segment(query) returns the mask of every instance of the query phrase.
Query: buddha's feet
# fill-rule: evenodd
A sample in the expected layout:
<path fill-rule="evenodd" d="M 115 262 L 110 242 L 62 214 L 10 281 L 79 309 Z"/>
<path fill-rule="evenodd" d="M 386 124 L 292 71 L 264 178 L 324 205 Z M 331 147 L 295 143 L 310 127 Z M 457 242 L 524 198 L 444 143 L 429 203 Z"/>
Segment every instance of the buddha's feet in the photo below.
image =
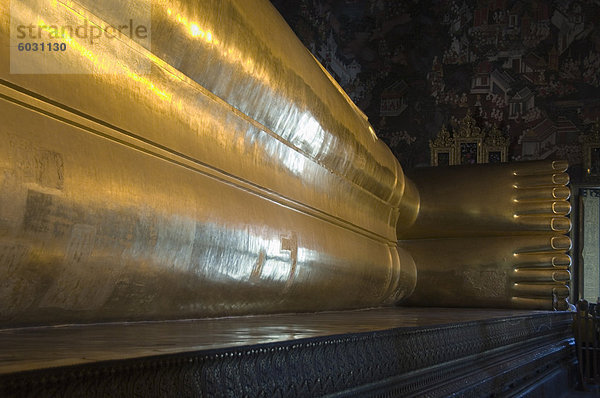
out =
<path fill-rule="evenodd" d="M 567 254 L 572 242 L 565 234 L 570 231 L 571 225 L 567 216 L 570 211 L 568 181 L 566 162 L 525 162 L 521 163 L 423 170 L 413 177 L 420 194 L 419 213 L 413 226 L 399 232 L 402 239 L 399 244 L 413 256 L 417 270 L 417 286 L 408 301 L 413 304 L 426 305 L 566 309 L 568 304 L 571 258 Z"/>

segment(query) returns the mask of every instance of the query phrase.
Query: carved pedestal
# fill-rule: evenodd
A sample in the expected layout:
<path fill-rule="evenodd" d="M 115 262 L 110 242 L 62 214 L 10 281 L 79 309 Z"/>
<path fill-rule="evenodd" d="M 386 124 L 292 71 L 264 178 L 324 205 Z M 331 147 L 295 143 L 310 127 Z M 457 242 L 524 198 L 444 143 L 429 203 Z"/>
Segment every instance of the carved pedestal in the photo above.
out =
<path fill-rule="evenodd" d="M 209 396 L 249 397 L 378 396 L 447 396 L 453 393 L 475 397 L 510 394 L 557 396 L 568 387 L 574 356 L 570 313 L 560 312 L 454 309 L 387 308 L 374 310 L 156 323 L 99 325 L 11 330 L 0 331 L 0 397 L 186 397 Z"/>

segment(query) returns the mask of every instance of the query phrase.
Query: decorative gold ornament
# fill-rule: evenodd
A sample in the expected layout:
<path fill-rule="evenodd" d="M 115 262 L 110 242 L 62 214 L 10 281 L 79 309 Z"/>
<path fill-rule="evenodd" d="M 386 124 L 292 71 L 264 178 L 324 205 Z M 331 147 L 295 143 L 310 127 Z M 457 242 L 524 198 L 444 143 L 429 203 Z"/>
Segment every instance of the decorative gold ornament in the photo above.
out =
<path fill-rule="evenodd" d="M 579 138 L 582 145 L 583 156 L 584 158 L 585 179 L 589 181 L 591 180 L 595 181 L 600 180 L 600 120 L 597 118 L 591 125 L 588 132 L 586 134 L 582 134 Z"/>
<path fill-rule="evenodd" d="M 475 119 L 472 117 L 470 109 L 468 110 L 466 116 L 457 123 L 454 129 L 454 133 L 451 135 L 444 125 L 436 138 L 430 141 L 431 166 L 506 162 L 509 142 L 508 137 L 504 136 L 497 126 L 493 125 L 489 131 L 483 130 L 477 126 Z"/>

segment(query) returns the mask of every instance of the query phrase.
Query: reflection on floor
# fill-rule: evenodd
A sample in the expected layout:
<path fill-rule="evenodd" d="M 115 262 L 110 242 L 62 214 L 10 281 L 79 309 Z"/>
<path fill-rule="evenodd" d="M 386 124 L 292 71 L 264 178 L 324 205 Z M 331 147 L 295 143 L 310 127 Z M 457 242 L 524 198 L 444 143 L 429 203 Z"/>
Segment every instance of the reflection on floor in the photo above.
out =
<path fill-rule="evenodd" d="M 250 345 L 342 334 L 368 332 L 388 329 L 452 324 L 477 320 L 529 315 L 545 311 L 523 311 L 490 309 L 406 308 L 399 307 L 367 310 L 305 314 L 296 314 L 140 323 L 75 325 L 0 330 L 0 374 L 40 368 L 171 353 Z"/>

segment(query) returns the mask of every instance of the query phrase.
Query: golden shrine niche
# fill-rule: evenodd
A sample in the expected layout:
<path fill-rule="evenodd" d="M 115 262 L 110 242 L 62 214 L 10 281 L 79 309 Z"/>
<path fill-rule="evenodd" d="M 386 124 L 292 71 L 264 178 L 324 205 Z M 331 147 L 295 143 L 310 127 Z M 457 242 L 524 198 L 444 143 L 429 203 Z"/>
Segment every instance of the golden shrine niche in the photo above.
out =
<path fill-rule="evenodd" d="M 469 110 L 464 118 L 459 121 L 452 135 L 444 125 L 435 139 L 429 142 L 431 157 L 431 166 L 438 166 L 463 165 L 485 163 L 502 163 L 507 161 L 507 156 L 509 140 L 494 124 L 489 130 L 481 129 L 476 123 Z"/>
<path fill-rule="evenodd" d="M 583 157 L 584 163 L 584 178 L 587 180 L 600 180 L 600 120 L 598 118 L 592 125 L 587 133 L 580 136 L 580 140 L 582 144 Z"/>

